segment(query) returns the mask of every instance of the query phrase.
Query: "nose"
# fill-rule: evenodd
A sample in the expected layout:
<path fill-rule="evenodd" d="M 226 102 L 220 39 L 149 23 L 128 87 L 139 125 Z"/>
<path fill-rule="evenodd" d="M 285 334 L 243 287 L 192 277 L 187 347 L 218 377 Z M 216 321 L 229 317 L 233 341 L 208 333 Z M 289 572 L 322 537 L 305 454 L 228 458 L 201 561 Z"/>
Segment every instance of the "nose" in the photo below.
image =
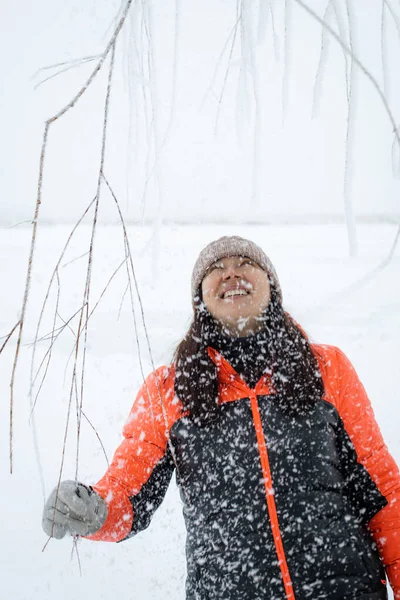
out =
<path fill-rule="evenodd" d="M 228 280 L 231 278 L 236 278 L 240 277 L 236 266 L 234 265 L 228 265 L 228 266 L 224 268 L 222 276 L 223 280 Z"/>

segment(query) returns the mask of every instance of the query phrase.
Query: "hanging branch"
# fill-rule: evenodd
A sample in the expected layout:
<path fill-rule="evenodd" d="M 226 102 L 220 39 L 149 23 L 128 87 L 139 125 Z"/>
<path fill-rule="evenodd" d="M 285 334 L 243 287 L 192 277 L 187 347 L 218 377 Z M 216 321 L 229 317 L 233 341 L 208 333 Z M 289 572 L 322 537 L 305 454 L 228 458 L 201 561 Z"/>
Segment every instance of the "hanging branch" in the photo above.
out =
<path fill-rule="evenodd" d="M 351 8 L 349 0 L 346 0 L 348 18 L 349 40 L 349 46 L 351 53 L 350 73 L 348 87 L 348 104 L 346 134 L 345 151 L 345 163 L 343 189 L 344 205 L 344 211 L 348 234 L 349 254 L 353 257 L 357 255 L 357 234 L 353 208 L 352 203 L 352 188 L 354 179 L 352 170 L 354 163 L 355 116 L 354 116 L 358 99 L 358 74 L 355 69 L 354 54 L 354 29 Z"/>
<path fill-rule="evenodd" d="M 240 22 L 241 15 L 239 5 L 237 7 L 237 18 L 235 24 L 229 34 L 218 57 L 210 83 L 203 97 L 202 101 L 200 105 L 200 111 L 203 110 L 208 95 L 211 94 L 216 97 L 216 94 L 214 90 L 214 86 L 217 75 L 221 64 L 230 43 L 230 47 L 228 64 L 224 79 L 224 83 L 227 78 L 228 73 L 230 68 L 230 63 L 233 52 L 234 47 L 237 33 L 238 26 Z M 221 93 L 219 97 L 219 104 L 222 100 L 223 93 Z"/>
<path fill-rule="evenodd" d="M 147 193 L 147 189 L 150 181 L 154 174 L 159 177 L 157 170 L 161 154 L 169 139 L 172 128 L 176 118 L 178 60 L 179 54 L 178 50 L 179 46 L 180 30 L 181 0 L 175 0 L 175 24 L 174 51 L 172 79 L 171 109 L 166 129 L 161 141 L 157 153 L 157 136 L 156 132 L 157 124 L 157 119 L 155 118 L 154 97 L 155 85 L 152 89 L 151 80 L 151 70 L 156 71 L 152 65 L 151 39 L 150 32 L 150 24 L 143 15 L 144 28 L 147 35 L 147 42 L 149 46 L 148 57 L 149 79 L 147 82 L 150 92 L 150 100 L 153 116 L 151 121 L 154 133 L 155 158 L 152 167 L 149 167 L 150 161 L 150 149 L 151 145 L 150 138 L 150 134 L 148 131 L 148 149 L 146 167 L 146 176 L 142 198 L 141 207 L 141 214 L 143 220 Z M 157 209 L 157 216 L 161 211 Z M 146 124 L 147 122 L 147 112 L 146 114 Z M 157 186 L 161 189 L 161 185 Z"/>
<path fill-rule="evenodd" d="M 84 333 L 84 338 L 81 379 L 80 400 L 77 437 L 76 471 L 75 476 L 76 482 L 78 478 L 78 464 L 80 444 L 80 432 L 81 416 L 83 401 L 84 379 L 87 345 L 90 292 L 92 273 L 94 243 L 97 226 L 98 212 L 102 179 L 102 174 L 104 165 L 108 125 L 108 118 L 113 75 L 115 58 L 115 41 L 111 48 L 111 52 L 109 72 L 104 110 L 103 128 L 100 164 L 98 177 L 95 208 L 89 252 L 86 282 L 83 303 L 85 305 L 86 321 L 83 327 Z M 84 310 L 82 310 L 78 327 L 76 347 L 75 362 L 76 364 L 79 348 L 79 341 Z"/>
<path fill-rule="evenodd" d="M 258 18 L 258 35 L 257 33 L 258 42 L 261 43 L 266 39 L 266 35 L 268 23 L 268 17 L 270 10 L 270 0 L 266 0 L 259 3 Z"/>
<path fill-rule="evenodd" d="M 400 37 L 400 20 L 398 16 L 396 14 L 393 8 L 389 2 L 388 0 L 383 0 L 383 5 L 386 7 L 392 18 L 397 31 L 398 36 Z"/>
<path fill-rule="evenodd" d="M 217 137 L 218 133 L 218 127 L 221 109 L 230 70 L 232 61 L 233 54 L 236 43 L 238 27 L 240 23 L 241 17 L 241 10 L 237 19 L 233 29 L 229 36 L 220 56 L 215 70 L 213 80 L 215 78 L 219 64 L 225 52 L 225 49 L 229 41 L 229 38 L 232 37 L 232 40 L 228 57 L 228 61 L 220 93 L 218 99 L 218 104 L 214 129 L 214 133 Z M 213 86 L 213 82 L 212 82 L 209 89 Z"/>
<path fill-rule="evenodd" d="M 50 539 L 53 534 L 54 520 L 58 496 L 64 465 L 67 439 L 69 427 L 73 396 L 75 395 L 77 414 L 77 438 L 76 459 L 75 480 L 77 483 L 78 475 L 78 468 L 80 445 L 80 439 L 83 399 L 83 391 L 87 342 L 89 306 L 93 260 L 93 251 L 98 215 L 98 210 L 100 198 L 100 193 L 105 156 L 107 133 L 108 117 L 114 67 L 115 51 L 115 40 L 111 47 L 111 52 L 109 72 L 105 102 L 104 111 L 102 140 L 100 162 L 95 200 L 95 207 L 89 251 L 88 262 L 85 286 L 83 298 L 83 305 L 81 310 L 75 345 L 73 371 L 71 381 L 63 443 L 61 461 L 54 505 L 54 512 Z M 80 339 L 82 331 L 84 334 L 80 387 L 80 395 L 78 391 L 78 360 L 80 348 Z M 83 323 L 83 317 L 85 311 L 86 317 L 85 323 Z M 43 551 L 47 546 L 48 541 L 43 548 Z"/>
<path fill-rule="evenodd" d="M 321 30 L 321 39 L 319 61 L 316 73 L 313 91 L 313 95 L 312 118 L 317 117 L 319 112 L 319 103 L 321 95 L 320 91 L 322 85 L 327 59 L 327 32 L 324 26 Z M 329 15 L 334 0 L 329 0 L 328 4 L 327 4 L 323 18 L 323 22 L 327 24 Z"/>
<path fill-rule="evenodd" d="M 46 151 L 49 131 L 51 125 L 67 113 L 80 99 L 91 84 L 100 70 L 110 51 L 115 47 L 115 43 L 123 26 L 133 0 L 127 0 L 121 17 L 116 26 L 113 34 L 97 65 L 86 82 L 68 104 L 56 114 L 45 122 L 44 131 L 40 159 L 37 196 L 34 215 L 31 242 L 29 255 L 27 272 L 20 319 L 16 326 L 19 330 L 11 376 L 10 385 L 10 421 L 9 446 L 10 474 L 13 470 L 13 417 L 14 389 L 15 377 L 25 320 L 26 311 L 30 289 L 34 251 L 36 243 L 37 229 L 39 213 L 42 200 L 42 191 L 45 155 Z"/>
<path fill-rule="evenodd" d="M 169 139 L 171 131 L 176 119 L 177 94 L 178 72 L 179 48 L 181 26 L 180 25 L 182 7 L 181 6 L 181 0 L 175 0 L 174 36 L 173 64 L 172 77 L 171 107 L 167 127 L 160 146 L 160 151 L 163 150 Z"/>
<path fill-rule="evenodd" d="M 312 115 L 314 119 L 317 115 L 318 117 L 320 93 L 326 63 L 327 45 L 327 34 L 328 32 L 324 26 L 321 32 L 321 46 L 319 62 L 314 85 Z M 338 28 L 338 32 L 340 39 L 344 40 L 346 36 L 346 30 L 337 0 L 329 0 L 328 4 L 325 11 L 323 19 L 324 23 L 328 23 L 329 12 L 332 10 L 334 14 Z M 345 70 L 346 84 L 347 102 L 349 103 L 350 92 L 349 69 L 349 55 L 342 49 L 345 62 Z"/>
<path fill-rule="evenodd" d="M 313 10 L 302 0 L 295 0 L 300 7 L 301 7 L 329 33 L 339 44 L 343 50 L 351 59 L 351 67 L 352 73 L 350 77 L 350 100 L 352 95 L 354 80 L 351 82 L 355 64 L 370 82 L 378 94 L 391 124 L 397 146 L 400 150 L 400 131 L 398 130 L 394 116 L 384 92 L 371 72 L 367 69 L 354 52 L 352 46 L 352 39 L 349 46 L 346 45 L 338 34 L 334 31 L 332 27 L 327 23 Z M 348 200 L 346 204 L 346 197 L 349 198 L 349 179 L 347 171 L 349 167 L 347 166 L 348 158 L 348 148 L 350 135 L 349 130 L 347 134 L 346 155 L 346 170 L 345 193 L 345 204 L 348 210 Z M 355 240 L 354 231 L 352 239 L 352 231 L 355 226 L 350 222 L 348 213 L 346 219 L 348 223 L 349 231 L 349 239 L 350 251 L 354 254 L 356 246 L 354 240 Z M 350 31 L 351 35 L 351 18 L 349 10 L 349 2 L 347 1 Z M 394 154 L 394 149 L 392 149 L 392 157 Z"/>
<path fill-rule="evenodd" d="M 333 9 L 337 24 L 338 28 L 338 32 L 341 39 L 345 39 L 346 35 L 346 29 L 342 15 L 340 10 L 340 6 L 338 0 L 333 0 Z M 349 78 L 350 63 L 348 54 L 342 50 L 345 63 L 346 88 L 347 94 L 347 100 L 349 103 L 349 97 L 350 93 L 349 88 L 350 85 Z"/>
<path fill-rule="evenodd" d="M 282 82 L 282 121 L 284 124 L 289 98 L 289 84 L 291 68 L 291 52 L 290 38 L 292 23 L 292 0 L 285 0 L 284 15 L 284 62 Z"/>
<path fill-rule="evenodd" d="M 130 267 L 141 314 L 141 318 L 146 340 L 147 347 L 153 372 L 157 371 L 156 370 L 145 318 L 143 305 L 136 276 L 135 270 L 124 218 L 117 198 L 104 173 L 102 174 L 103 179 L 116 205 L 120 219 L 123 232 L 125 248 L 125 255 L 127 259 L 127 263 Z M 156 386 L 164 423 L 168 447 L 171 453 L 172 459 L 175 465 L 178 482 L 181 481 L 181 487 L 188 503 L 190 504 L 190 499 L 182 482 L 174 446 L 173 445 L 169 435 L 169 428 L 167 412 L 163 401 L 159 379 L 156 376 Z M 145 384 L 145 377 L 141 357 L 136 317 L 133 300 L 131 280 L 129 270 L 128 273 L 128 284 L 131 298 L 131 302 L 136 340 L 138 351 L 139 362 L 143 380 Z M 153 428 L 155 423 L 151 401 L 150 402 L 150 408 L 152 415 Z M 149 399 L 152 397 L 147 393 Z"/>
<path fill-rule="evenodd" d="M 387 33 L 387 27 L 386 10 L 390 15 L 394 23 L 399 38 L 400 40 L 400 21 L 393 8 L 389 3 L 388 0 L 382 0 L 381 29 L 381 47 L 382 65 L 384 88 L 385 96 L 389 95 L 389 81 L 387 70 L 385 42 L 387 38 L 386 31 Z M 392 145 L 392 168 L 394 177 L 398 178 L 400 177 L 399 154 L 399 149 L 395 144 L 395 139 Z"/>
<path fill-rule="evenodd" d="M 385 42 L 386 20 L 386 14 L 385 9 L 386 7 L 385 0 L 382 0 L 381 15 L 381 58 L 382 62 L 383 84 L 383 89 L 386 97 L 388 94 L 388 85 L 387 68 L 386 61 Z"/>
<path fill-rule="evenodd" d="M 158 200 L 156 210 L 156 216 L 153 236 L 152 271 L 155 279 L 157 279 L 160 247 L 160 235 L 163 222 L 164 197 L 163 172 L 161 160 L 162 150 L 162 139 L 160 134 L 159 115 L 159 91 L 157 77 L 157 69 L 153 39 L 154 24 L 153 23 L 153 8 L 151 4 L 146 2 L 147 15 L 147 32 L 149 48 L 148 56 L 149 68 L 151 111 L 151 118 L 154 148 L 154 174 Z M 147 174 L 146 187 L 149 179 Z"/>
<path fill-rule="evenodd" d="M 339 44 L 345 53 L 349 56 L 370 82 L 378 94 L 380 98 L 391 124 L 396 140 L 400 148 L 400 134 L 397 130 L 396 122 L 393 113 L 385 96 L 385 95 L 376 79 L 349 47 L 345 44 L 337 33 L 333 30 L 331 26 L 324 22 L 322 18 L 306 4 L 301 0 L 293 0 L 302 8 L 315 20 L 330 33 L 330 34 Z"/>
<path fill-rule="evenodd" d="M 274 10 L 274 4 L 273 0 L 268 0 L 269 6 L 269 10 L 271 17 L 271 24 L 273 44 L 274 53 L 275 57 L 275 61 L 278 62 L 280 61 L 280 56 L 279 39 L 276 28 L 276 23 L 275 25 L 276 18 Z"/>
<path fill-rule="evenodd" d="M 353 163 L 354 135 L 354 106 L 356 99 L 356 75 L 352 58 L 350 62 L 350 77 L 348 74 L 348 55 L 343 51 L 345 62 L 346 89 L 347 101 L 346 135 L 345 144 L 344 178 L 343 185 L 344 210 L 347 228 L 349 249 L 350 256 L 355 256 L 357 253 L 357 241 L 356 228 L 351 200 L 351 188 L 353 179 L 351 169 Z M 328 21 L 331 11 L 335 16 L 339 31 L 339 37 L 342 41 L 344 34 L 344 28 L 338 6 L 335 0 L 329 0 L 323 18 L 324 27 L 321 28 L 321 46 L 320 57 L 314 87 L 312 114 L 313 118 L 317 115 L 319 108 L 320 92 L 327 59 L 327 43 L 330 42 Z M 349 3 L 346 2 L 348 20 L 349 38 L 349 46 L 351 53 L 351 58 L 353 55 L 353 46 L 351 16 Z"/>

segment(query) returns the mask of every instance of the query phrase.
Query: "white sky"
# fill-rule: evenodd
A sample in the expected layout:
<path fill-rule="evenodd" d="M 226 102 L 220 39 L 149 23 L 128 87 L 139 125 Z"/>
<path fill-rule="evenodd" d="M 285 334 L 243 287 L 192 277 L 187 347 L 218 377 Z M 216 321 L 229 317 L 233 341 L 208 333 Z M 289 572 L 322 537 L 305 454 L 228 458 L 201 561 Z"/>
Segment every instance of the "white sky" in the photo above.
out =
<path fill-rule="evenodd" d="M 241 65 L 241 29 L 229 64 L 229 43 L 219 63 L 219 58 L 236 22 L 236 3 L 232 0 L 186 0 L 180 3 L 176 72 L 176 100 L 173 104 L 174 26 L 175 0 L 149 1 L 154 67 L 150 79 L 138 73 L 136 56 L 147 44 L 138 35 L 138 10 L 135 3 L 118 44 L 111 108 L 106 172 L 129 219 L 150 218 L 161 213 L 164 218 L 195 221 L 258 220 L 268 221 L 282 215 L 309 220 L 343 212 L 343 183 L 347 110 L 344 57 L 335 40 L 325 42 L 328 51 L 318 119 L 311 120 L 313 89 L 320 51 L 322 29 L 292 0 L 287 49 L 287 107 L 284 127 L 282 123 L 283 76 L 285 60 L 284 27 L 284 2 L 273 2 L 276 38 L 274 47 L 270 14 L 264 36 L 258 37 L 258 1 L 248 1 L 253 21 L 254 58 L 259 80 L 259 112 L 257 164 L 258 200 L 252 203 L 252 185 L 255 108 L 251 69 L 247 68 L 247 85 L 239 81 Z M 0 223 L 12 224 L 32 217 L 36 195 L 38 165 L 44 122 L 67 103 L 89 75 L 95 62 L 70 71 L 34 89 L 35 85 L 54 71 L 45 70 L 35 76 L 39 68 L 101 52 L 110 36 L 113 20 L 120 7 L 119 1 L 71 0 L 3 1 L 0 8 L 0 70 L 3 90 L 0 101 L 0 150 L 1 178 Z M 101 123 L 107 73 L 105 68 L 77 106 L 51 128 L 48 147 L 41 220 L 53 222 L 76 220 L 95 194 L 100 146 Z M 375 90 L 361 73 L 353 90 L 355 106 L 352 193 L 356 214 L 399 215 L 399 182 L 393 178 L 391 159 L 393 137 L 391 125 Z M 357 15 L 352 27 L 354 49 L 383 86 L 380 2 L 350 0 Z M 400 122 L 398 59 L 400 46 L 393 19 L 387 12 L 385 24 L 385 54 L 388 65 L 388 101 Z M 148 145 L 143 95 L 153 93 L 159 144 L 166 134 L 173 106 L 175 115 L 155 171 L 153 151 L 147 167 Z M 105 222 L 115 221 L 115 209 L 105 194 L 101 216 Z M 214 135 L 218 103 L 228 63 L 230 68 L 220 112 L 218 135 Z M 323 16 L 328 0 L 307 0 L 309 5 Z M 152 170 L 143 211 L 143 195 L 148 169 Z M 336 2 L 346 23 L 345 0 Z M 391 7 L 400 15 L 398 3 L 388 2 Z M 210 86 L 217 64 L 219 68 L 211 90 Z"/>

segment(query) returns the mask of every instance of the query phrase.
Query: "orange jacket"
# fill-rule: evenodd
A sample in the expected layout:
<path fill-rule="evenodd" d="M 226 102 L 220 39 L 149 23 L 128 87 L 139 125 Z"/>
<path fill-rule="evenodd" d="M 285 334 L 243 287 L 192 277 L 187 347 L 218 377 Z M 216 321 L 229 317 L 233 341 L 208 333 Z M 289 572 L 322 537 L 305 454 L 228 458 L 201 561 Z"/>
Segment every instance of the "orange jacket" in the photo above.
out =
<path fill-rule="evenodd" d="M 387 503 L 371 520 L 368 526 L 377 545 L 396 599 L 400 600 L 400 475 L 398 467 L 388 451 L 376 422 L 369 399 L 350 362 L 338 348 L 324 345 L 312 345 L 323 379 L 325 390 L 324 400 L 333 405 L 338 412 L 356 452 L 358 461 L 367 471 Z M 129 535 L 134 517 L 131 498 L 138 494 L 166 453 L 171 427 L 186 414 L 174 391 L 174 368 L 161 367 L 148 377 L 139 392 L 123 430 L 124 439 L 118 448 L 107 472 L 94 488 L 104 499 L 108 506 L 108 517 L 102 528 L 88 539 L 108 541 L 121 541 Z M 276 551 L 278 556 L 287 599 L 295 599 L 278 521 L 268 457 L 268 442 L 265 438 L 259 412 L 257 397 L 273 393 L 267 376 L 263 376 L 254 389 L 250 389 L 219 353 L 209 347 L 209 355 L 218 367 L 220 403 L 230 402 L 249 397 L 264 479 L 266 499 Z"/>

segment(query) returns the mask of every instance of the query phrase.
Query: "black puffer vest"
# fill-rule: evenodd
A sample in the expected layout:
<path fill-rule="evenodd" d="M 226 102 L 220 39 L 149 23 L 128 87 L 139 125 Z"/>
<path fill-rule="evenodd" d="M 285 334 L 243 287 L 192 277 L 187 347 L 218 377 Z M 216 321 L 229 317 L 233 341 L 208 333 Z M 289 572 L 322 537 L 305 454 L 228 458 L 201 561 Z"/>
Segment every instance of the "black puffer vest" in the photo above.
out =
<path fill-rule="evenodd" d="M 306 415 L 289 415 L 282 408 L 278 396 L 271 392 L 257 393 L 243 382 L 247 379 L 252 387 L 260 374 L 256 359 L 248 371 L 233 352 L 230 357 L 237 368 L 242 368 L 242 378 L 222 358 L 227 394 L 222 398 L 217 421 L 202 427 L 195 425 L 189 415 L 174 421 L 169 433 L 175 456 L 182 496 L 187 533 L 187 600 L 284 600 L 291 597 L 297 600 L 330 599 L 382 600 L 387 598 L 385 575 L 375 544 L 366 526 L 369 520 L 387 504 L 366 470 L 357 460 L 356 453 L 337 410 L 331 403 L 321 399 Z M 131 499 L 134 513 L 133 533 L 147 526 L 154 511 L 161 501 L 174 468 L 168 451 L 138 495 Z M 267 483 L 260 446 L 265 443 L 269 471 Z M 278 544 L 282 544 L 282 555 L 277 554 Z M 248 388 L 248 396 L 237 390 Z M 261 422 L 258 432 L 255 417 Z M 272 518 L 275 509 L 277 521 Z"/>

